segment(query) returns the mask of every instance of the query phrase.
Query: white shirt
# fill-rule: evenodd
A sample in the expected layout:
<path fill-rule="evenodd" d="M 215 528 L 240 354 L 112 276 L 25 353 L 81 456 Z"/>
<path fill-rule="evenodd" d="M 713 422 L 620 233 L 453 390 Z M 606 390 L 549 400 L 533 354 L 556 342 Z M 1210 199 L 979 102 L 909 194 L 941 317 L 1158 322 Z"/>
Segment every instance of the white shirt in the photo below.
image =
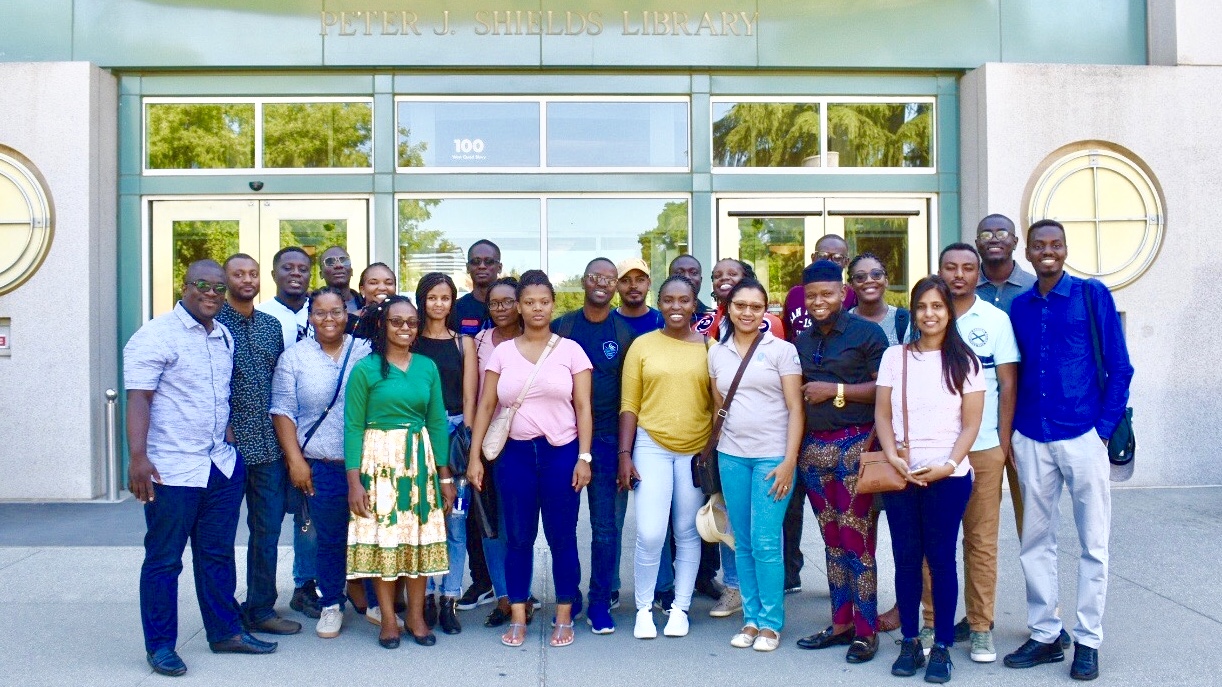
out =
<path fill-rule="evenodd" d="M 309 324 L 308 318 L 309 312 L 309 304 L 308 299 L 301 309 L 295 312 L 291 310 L 278 299 L 274 298 L 254 306 L 257 310 L 272 315 L 280 321 L 284 337 L 284 346 L 286 351 L 299 340 L 306 338 Z"/>
<path fill-rule="evenodd" d="M 1000 309 L 977 296 L 971 308 L 957 319 L 957 328 L 961 336 L 980 360 L 985 382 L 985 402 L 980 430 L 971 450 L 978 451 L 993 448 L 1000 444 L 998 429 L 999 407 L 999 387 L 996 369 L 998 365 L 1018 363 L 1020 356 L 1009 317 Z"/>

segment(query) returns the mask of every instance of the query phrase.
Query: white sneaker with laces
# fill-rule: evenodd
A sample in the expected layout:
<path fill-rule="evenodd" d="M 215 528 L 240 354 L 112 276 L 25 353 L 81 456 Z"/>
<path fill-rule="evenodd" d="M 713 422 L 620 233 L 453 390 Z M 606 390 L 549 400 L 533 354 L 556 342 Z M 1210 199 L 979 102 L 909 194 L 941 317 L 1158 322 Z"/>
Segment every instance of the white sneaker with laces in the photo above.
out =
<path fill-rule="evenodd" d="M 638 639 L 652 639 L 657 637 L 657 629 L 653 619 L 652 609 L 648 607 L 637 611 L 634 632 L 634 636 Z"/>
<path fill-rule="evenodd" d="M 663 631 L 664 635 L 668 637 L 682 637 L 687 635 L 689 631 L 689 622 L 687 612 L 673 607 Z"/>
<path fill-rule="evenodd" d="M 323 607 L 320 612 L 320 617 L 316 626 L 316 634 L 321 638 L 333 638 L 338 636 L 342 627 L 343 617 L 343 612 L 341 608 L 338 604 Z"/>

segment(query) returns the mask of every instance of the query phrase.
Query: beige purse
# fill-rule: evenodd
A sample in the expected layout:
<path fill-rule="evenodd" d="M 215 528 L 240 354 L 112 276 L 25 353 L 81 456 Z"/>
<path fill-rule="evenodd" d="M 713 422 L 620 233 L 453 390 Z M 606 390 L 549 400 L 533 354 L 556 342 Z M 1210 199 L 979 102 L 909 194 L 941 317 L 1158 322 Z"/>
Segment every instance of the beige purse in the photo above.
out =
<path fill-rule="evenodd" d="M 496 459 L 500 454 L 508 440 L 512 422 L 544 361 L 560 339 L 559 335 L 553 334 L 538 359 L 531 373 L 517 398 L 511 406 L 502 407 L 490 424 L 481 442 L 483 459 L 490 462 Z"/>
<path fill-rule="evenodd" d="M 867 494 L 900 491 L 907 487 L 907 479 L 890 462 L 883 451 L 866 451 L 860 454 L 856 493 Z M 904 431 L 904 440 L 897 448 L 897 453 L 905 462 L 909 462 L 908 437 L 909 426 L 906 395 L 907 383 L 907 366 L 909 350 L 905 344 L 903 349 L 902 382 L 901 388 L 902 400 L 902 411 Z M 876 435 L 876 430 L 872 428 L 864 448 L 869 449 L 874 442 Z"/>

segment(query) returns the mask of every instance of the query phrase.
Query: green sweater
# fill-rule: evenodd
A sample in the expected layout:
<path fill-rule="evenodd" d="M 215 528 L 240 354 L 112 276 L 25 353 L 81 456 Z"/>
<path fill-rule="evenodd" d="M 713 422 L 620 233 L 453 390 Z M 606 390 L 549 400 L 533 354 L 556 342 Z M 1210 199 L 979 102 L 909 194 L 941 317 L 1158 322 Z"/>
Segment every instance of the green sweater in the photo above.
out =
<path fill-rule="evenodd" d="M 360 469 L 365 429 L 385 430 L 409 428 L 415 432 L 427 427 L 437 467 L 447 466 L 449 455 L 448 423 L 439 372 L 435 364 L 425 356 L 413 354 L 406 372 L 390 364 L 388 376 L 383 380 L 381 372 L 381 356 L 374 354 L 359 361 L 352 370 L 346 389 L 344 443 L 346 469 Z"/>

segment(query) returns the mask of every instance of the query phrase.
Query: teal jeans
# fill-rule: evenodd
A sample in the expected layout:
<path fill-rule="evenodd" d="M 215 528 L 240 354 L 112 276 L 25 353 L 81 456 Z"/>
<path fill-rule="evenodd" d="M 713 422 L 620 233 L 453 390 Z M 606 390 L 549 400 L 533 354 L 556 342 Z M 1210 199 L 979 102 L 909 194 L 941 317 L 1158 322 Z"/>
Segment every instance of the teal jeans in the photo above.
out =
<path fill-rule="evenodd" d="M 743 602 L 744 624 L 780 633 L 784 623 L 784 572 L 782 538 L 782 526 L 793 486 L 778 500 L 768 493 L 774 480 L 766 479 L 767 475 L 783 461 L 783 457 L 765 458 L 743 458 L 719 452 L 719 468 L 727 510 L 735 537 L 735 559 Z"/>

